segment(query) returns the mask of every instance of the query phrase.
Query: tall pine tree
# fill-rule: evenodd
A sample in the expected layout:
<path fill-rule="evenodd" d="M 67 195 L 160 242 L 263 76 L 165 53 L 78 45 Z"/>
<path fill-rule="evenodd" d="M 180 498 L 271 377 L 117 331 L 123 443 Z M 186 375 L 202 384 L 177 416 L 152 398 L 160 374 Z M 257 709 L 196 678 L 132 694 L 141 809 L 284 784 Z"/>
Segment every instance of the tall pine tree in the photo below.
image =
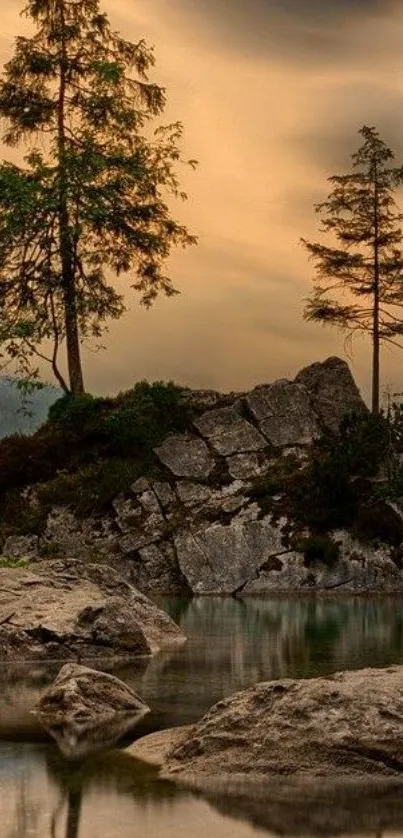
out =
<path fill-rule="evenodd" d="M 147 78 L 154 63 L 153 53 L 142 40 L 134 45 L 112 30 L 106 16 L 100 10 L 98 0 L 30 0 L 24 12 L 34 24 L 33 37 L 17 37 L 13 58 L 7 63 L 0 86 L 0 114 L 6 121 L 5 143 L 12 147 L 27 141 L 29 151 L 21 168 L 6 162 L 0 166 L 0 339 L 7 355 L 18 361 L 20 371 L 31 370 L 33 355 L 44 357 L 43 341 L 50 340 L 53 347 L 49 360 L 61 386 L 75 394 L 84 392 L 80 345 L 87 336 L 99 336 L 108 318 L 119 318 L 125 309 L 123 295 L 107 274 L 127 274 L 132 287 L 140 291 L 142 304 L 149 306 L 160 291 L 168 295 L 176 293 L 163 266 L 173 246 L 186 246 L 197 242 L 184 226 L 173 220 L 167 202 L 169 195 L 186 199 L 177 180 L 176 163 L 181 162 L 180 143 L 183 129 L 180 122 L 152 130 L 149 122 L 165 110 L 165 90 Z M 58 351 L 62 343 L 67 350 L 68 383 L 63 377 L 58 362 Z"/>
<path fill-rule="evenodd" d="M 305 319 L 339 327 L 351 336 L 358 332 L 369 334 L 372 342 L 372 411 L 378 414 L 380 406 L 380 351 L 382 340 L 399 346 L 399 336 L 403 335 L 403 323 L 400 314 L 403 303 L 403 265 L 401 224 L 403 216 L 398 210 L 395 200 L 396 187 L 402 182 L 402 169 L 390 165 L 395 156 L 380 138 L 375 128 L 364 126 L 359 132 L 363 138 L 363 144 L 353 156 L 353 173 L 329 177 L 332 189 L 326 201 L 316 206 L 316 212 L 323 214 L 321 230 L 331 235 L 335 243 L 333 247 L 301 240 L 315 263 L 316 281 L 313 294 L 308 300 L 304 315 Z"/>

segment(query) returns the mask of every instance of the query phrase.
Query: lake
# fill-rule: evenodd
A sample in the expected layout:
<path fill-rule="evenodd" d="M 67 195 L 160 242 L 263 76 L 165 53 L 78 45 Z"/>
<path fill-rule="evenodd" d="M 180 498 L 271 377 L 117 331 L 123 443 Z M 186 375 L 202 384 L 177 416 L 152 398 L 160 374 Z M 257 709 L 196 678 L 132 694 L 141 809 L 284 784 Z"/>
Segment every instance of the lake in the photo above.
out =
<path fill-rule="evenodd" d="M 255 682 L 283 677 L 308 677 L 367 666 L 380 667 L 403 662 L 403 614 L 401 598 L 313 598 L 231 599 L 207 597 L 190 600 L 165 600 L 160 603 L 182 627 L 189 641 L 176 651 L 163 653 L 116 672 L 145 699 L 153 711 L 136 728 L 133 739 L 152 731 L 193 722 L 218 699 Z M 219 806 L 158 779 L 156 770 L 135 761 L 123 750 L 93 755 L 81 763 L 64 762 L 54 745 L 50 744 L 31 713 L 43 687 L 52 680 L 60 665 L 50 665 L 1 667 L 0 674 L 0 809 L 2 838 L 184 838 L 260 838 L 269 834 L 250 812 Z"/>

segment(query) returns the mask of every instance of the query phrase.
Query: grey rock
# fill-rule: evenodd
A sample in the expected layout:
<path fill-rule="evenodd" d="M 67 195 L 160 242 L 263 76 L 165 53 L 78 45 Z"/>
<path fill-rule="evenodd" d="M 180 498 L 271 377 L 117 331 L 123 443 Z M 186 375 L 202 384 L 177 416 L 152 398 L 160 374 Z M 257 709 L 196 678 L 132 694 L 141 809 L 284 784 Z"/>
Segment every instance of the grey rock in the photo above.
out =
<path fill-rule="evenodd" d="M 337 357 L 330 357 L 323 362 L 311 364 L 300 371 L 294 381 L 305 386 L 311 395 L 313 405 L 322 427 L 335 432 L 338 430 L 340 422 L 345 412 L 352 409 L 367 412 L 367 408 L 359 392 L 347 363 Z"/>
<path fill-rule="evenodd" d="M 173 595 L 181 595 L 189 593 L 189 588 L 180 570 L 175 550 L 171 542 L 152 544 L 139 549 L 138 554 L 131 563 L 131 579 L 134 585 L 147 594 L 153 595 L 158 594 L 164 594 L 168 591 Z"/>
<path fill-rule="evenodd" d="M 234 518 L 229 525 L 213 524 L 192 532 L 188 531 L 179 534 L 175 539 L 175 543 L 180 569 L 194 592 L 200 594 L 224 593 L 231 594 L 239 590 L 251 579 L 257 576 L 259 569 L 270 555 L 282 549 L 282 528 L 272 524 L 268 517 L 259 521 L 244 521 Z"/>
<path fill-rule="evenodd" d="M 192 777 L 219 778 L 224 774 L 310 781 L 313 786 L 327 778 L 334 783 L 338 780 L 397 778 L 401 780 L 403 756 L 402 718 L 403 666 L 395 666 L 385 669 L 368 669 L 338 673 L 327 677 L 302 680 L 287 679 L 260 683 L 219 702 L 194 726 L 191 733 L 168 757 L 163 776 L 179 776 L 192 784 Z"/>
<path fill-rule="evenodd" d="M 6 540 L 2 552 L 5 557 L 20 558 L 35 558 L 38 554 L 38 544 L 39 538 L 35 535 L 27 535 L 25 536 L 9 536 Z"/>
<path fill-rule="evenodd" d="M 43 726 L 56 741 L 62 754 L 68 758 L 78 758 L 106 747 L 110 748 L 122 735 L 132 728 L 149 712 L 149 708 L 141 698 L 122 681 L 112 675 L 101 672 L 76 664 L 66 664 L 60 671 L 53 683 L 42 696 L 36 709 L 36 714 Z"/>
<path fill-rule="evenodd" d="M 211 499 L 213 494 L 211 489 L 207 486 L 194 483 L 190 481 L 178 481 L 176 485 L 176 489 L 178 496 L 183 504 L 190 507 L 209 502 Z"/>
<path fill-rule="evenodd" d="M 133 494 L 141 494 L 147 491 L 150 487 L 150 481 L 144 477 L 140 477 L 130 487 Z"/>
<path fill-rule="evenodd" d="M 189 434 L 179 434 L 168 437 L 155 451 L 161 462 L 170 469 L 173 474 L 178 477 L 187 477 L 197 479 L 207 479 L 213 470 L 215 462 L 205 442 L 197 437 Z"/>
<path fill-rule="evenodd" d="M 182 391 L 181 396 L 182 404 L 190 407 L 195 410 L 199 411 L 208 410 L 224 406 L 232 405 L 244 394 L 239 392 L 224 393 L 217 391 L 204 389 L 198 390 L 189 390 Z"/>
<path fill-rule="evenodd" d="M 245 419 L 232 407 L 225 407 L 206 412 L 193 422 L 196 427 L 202 435 L 207 438 L 210 444 L 218 454 L 226 456 L 237 453 L 260 450 L 267 447 L 267 441 L 253 425 Z"/>
<path fill-rule="evenodd" d="M 235 454 L 227 458 L 228 469 L 230 476 L 235 479 L 246 480 L 256 477 L 261 473 L 261 469 L 257 455 L 251 451 L 247 453 Z"/>
<path fill-rule="evenodd" d="M 330 567 L 319 560 L 306 565 L 303 553 L 280 550 L 269 558 L 266 564 L 261 564 L 257 574 L 242 588 L 242 594 L 261 594 L 335 591 L 349 593 L 384 593 L 403 592 L 403 570 L 394 562 L 388 545 L 364 544 L 353 538 L 348 532 L 340 530 L 332 533 L 333 540 L 340 546 L 340 557 Z"/>
<path fill-rule="evenodd" d="M 139 495 L 139 501 L 142 507 L 146 512 L 150 513 L 161 514 L 161 507 L 156 495 L 152 489 L 149 489 Z"/>
<path fill-rule="evenodd" d="M 242 589 L 242 595 L 255 594 L 286 593 L 302 590 L 306 586 L 309 572 L 308 568 L 304 564 L 304 556 L 300 553 L 290 551 L 271 556 L 267 560 L 260 568 L 255 578 L 248 582 Z"/>
<path fill-rule="evenodd" d="M 137 500 L 133 499 L 122 494 L 116 497 L 112 502 L 112 505 L 117 515 L 116 522 L 120 530 L 124 533 L 130 532 L 133 529 L 141 524 L 143 514 L 142 509 Z"/>
<path fill-rule="evenodd" d="M 312 408 L 309 394 L 306 388 L 301 384 L 284 380 L 277 381 L 270 385 L 258 386 L 247 396 L 246 400 L 248 407 L 258 424 L 261 431 L 274 447 L 311 444 L 313 440 L 319 433 L 319 428 Z"/>
<path fill-rule="evenodd" d="M 160 481 L 153 481 L 153 489 L 161 505 L 164 510 L 168 510 L 177 503 L 177 499 L 175 493 L 172 488 L 168 482 Z"/>

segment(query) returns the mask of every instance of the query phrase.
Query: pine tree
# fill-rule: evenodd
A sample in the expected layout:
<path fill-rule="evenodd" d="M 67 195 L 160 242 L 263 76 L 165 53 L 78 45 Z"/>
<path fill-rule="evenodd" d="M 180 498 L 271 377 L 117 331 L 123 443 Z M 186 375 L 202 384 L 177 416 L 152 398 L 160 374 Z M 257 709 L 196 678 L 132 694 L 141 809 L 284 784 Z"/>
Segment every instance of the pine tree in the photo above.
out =
<path fill-rule="evenodd" d="M 153 53 L 142 40 L 133 45 L 111 29 L 108 19 L 100 10 L 98 0 L 30 0 L 24 11 L 36 28 L 32 37 L 17 37 L 14 55 L 5 67 L 0 87 L 0 114 L 6 121 L 5 143 L 12 147 L 27 141 L 28 151 L 21 168 L 5 161 L 0 167 L 0 336 L 7 356 L 18 360 L 20 370 L 32 371 L 32 357 L 44 357 L 43 342 L 50 339 L 53 347 L 50 361 L 60 384 L 75 395 L 84 392 L 80 345 L 85 338 L 100 335 L 108 318 L 119 318 L 125 310 L 123 294 L 110 279 L 111 273 L 128 275 L 130 285 L 140 293 L 143 305 L 150 306 L 160 291 L 170 296 L 176 292 L 163 267 L 172 247 L 194 244 L 196 240 L 185 227 L 172 219 L 167 202 L 169 195 L 185 199 L 176 176 L 176 163 L 182 162 L 180 148 L 182 129 L 180 122 L 152 130 L 150 121 L 164 112 L 165 89 L 149 81 L 149 72 L 155 63 Z M 57 366 L 60 345 L 67 345 L 68 384 Z"/>
<path fill-rule="evenodd" d="M 316 212 L 324 214 L 321 230 L 331 235 L 335 241 L 335 247 L 301 240 L 315 263 L 316 279 L 313 296 L 308 299 L 304 317 L 308 320 L 336 326 L 346 331 L 351 338 L 358 332 L 369 334 L 372 342 L 372 411 L 378 414 L 380 407 L 380 348 L 383 341 L 400 346 L 399 338 L 403 333 L 403 322 L 399 314 L 403 304 L 403 276 L 402 233 L 400 226 L 403 216 L 398 210 L 394 196 L 398 186 L 402 181 L 402 169 L 390 166 L 395 156 L 381 139 L 375 128 L 365 126 L 358 132 L 363 136 L 364 143 L 353 156 L 353 172 L 328 178 L 333 187 L 326 201 L 315 206 Z"/>

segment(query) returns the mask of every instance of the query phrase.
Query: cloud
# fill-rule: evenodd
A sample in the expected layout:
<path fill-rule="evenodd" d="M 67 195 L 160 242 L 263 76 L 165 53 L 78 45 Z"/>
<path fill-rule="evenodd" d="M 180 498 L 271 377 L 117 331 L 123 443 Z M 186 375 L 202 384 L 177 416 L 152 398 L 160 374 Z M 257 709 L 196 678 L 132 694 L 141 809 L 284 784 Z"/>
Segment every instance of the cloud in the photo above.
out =
<path fill-rule="evenodd" d="M 371 16 L 380 16 L 385 10 L 385 0 L 303 0 L 230 0 L 203 0 L 161 0 L 163 9 L 168 7 L 172 19 L 186 25 L 189 33 L 193 31 L 198 38 L 205 38 L 219 49 L 247 54 L 286 58 L 296 63 L 316 64 L 322 61 L 329 63 L 339 60 L 346 49 L 346 32 Z"/>

